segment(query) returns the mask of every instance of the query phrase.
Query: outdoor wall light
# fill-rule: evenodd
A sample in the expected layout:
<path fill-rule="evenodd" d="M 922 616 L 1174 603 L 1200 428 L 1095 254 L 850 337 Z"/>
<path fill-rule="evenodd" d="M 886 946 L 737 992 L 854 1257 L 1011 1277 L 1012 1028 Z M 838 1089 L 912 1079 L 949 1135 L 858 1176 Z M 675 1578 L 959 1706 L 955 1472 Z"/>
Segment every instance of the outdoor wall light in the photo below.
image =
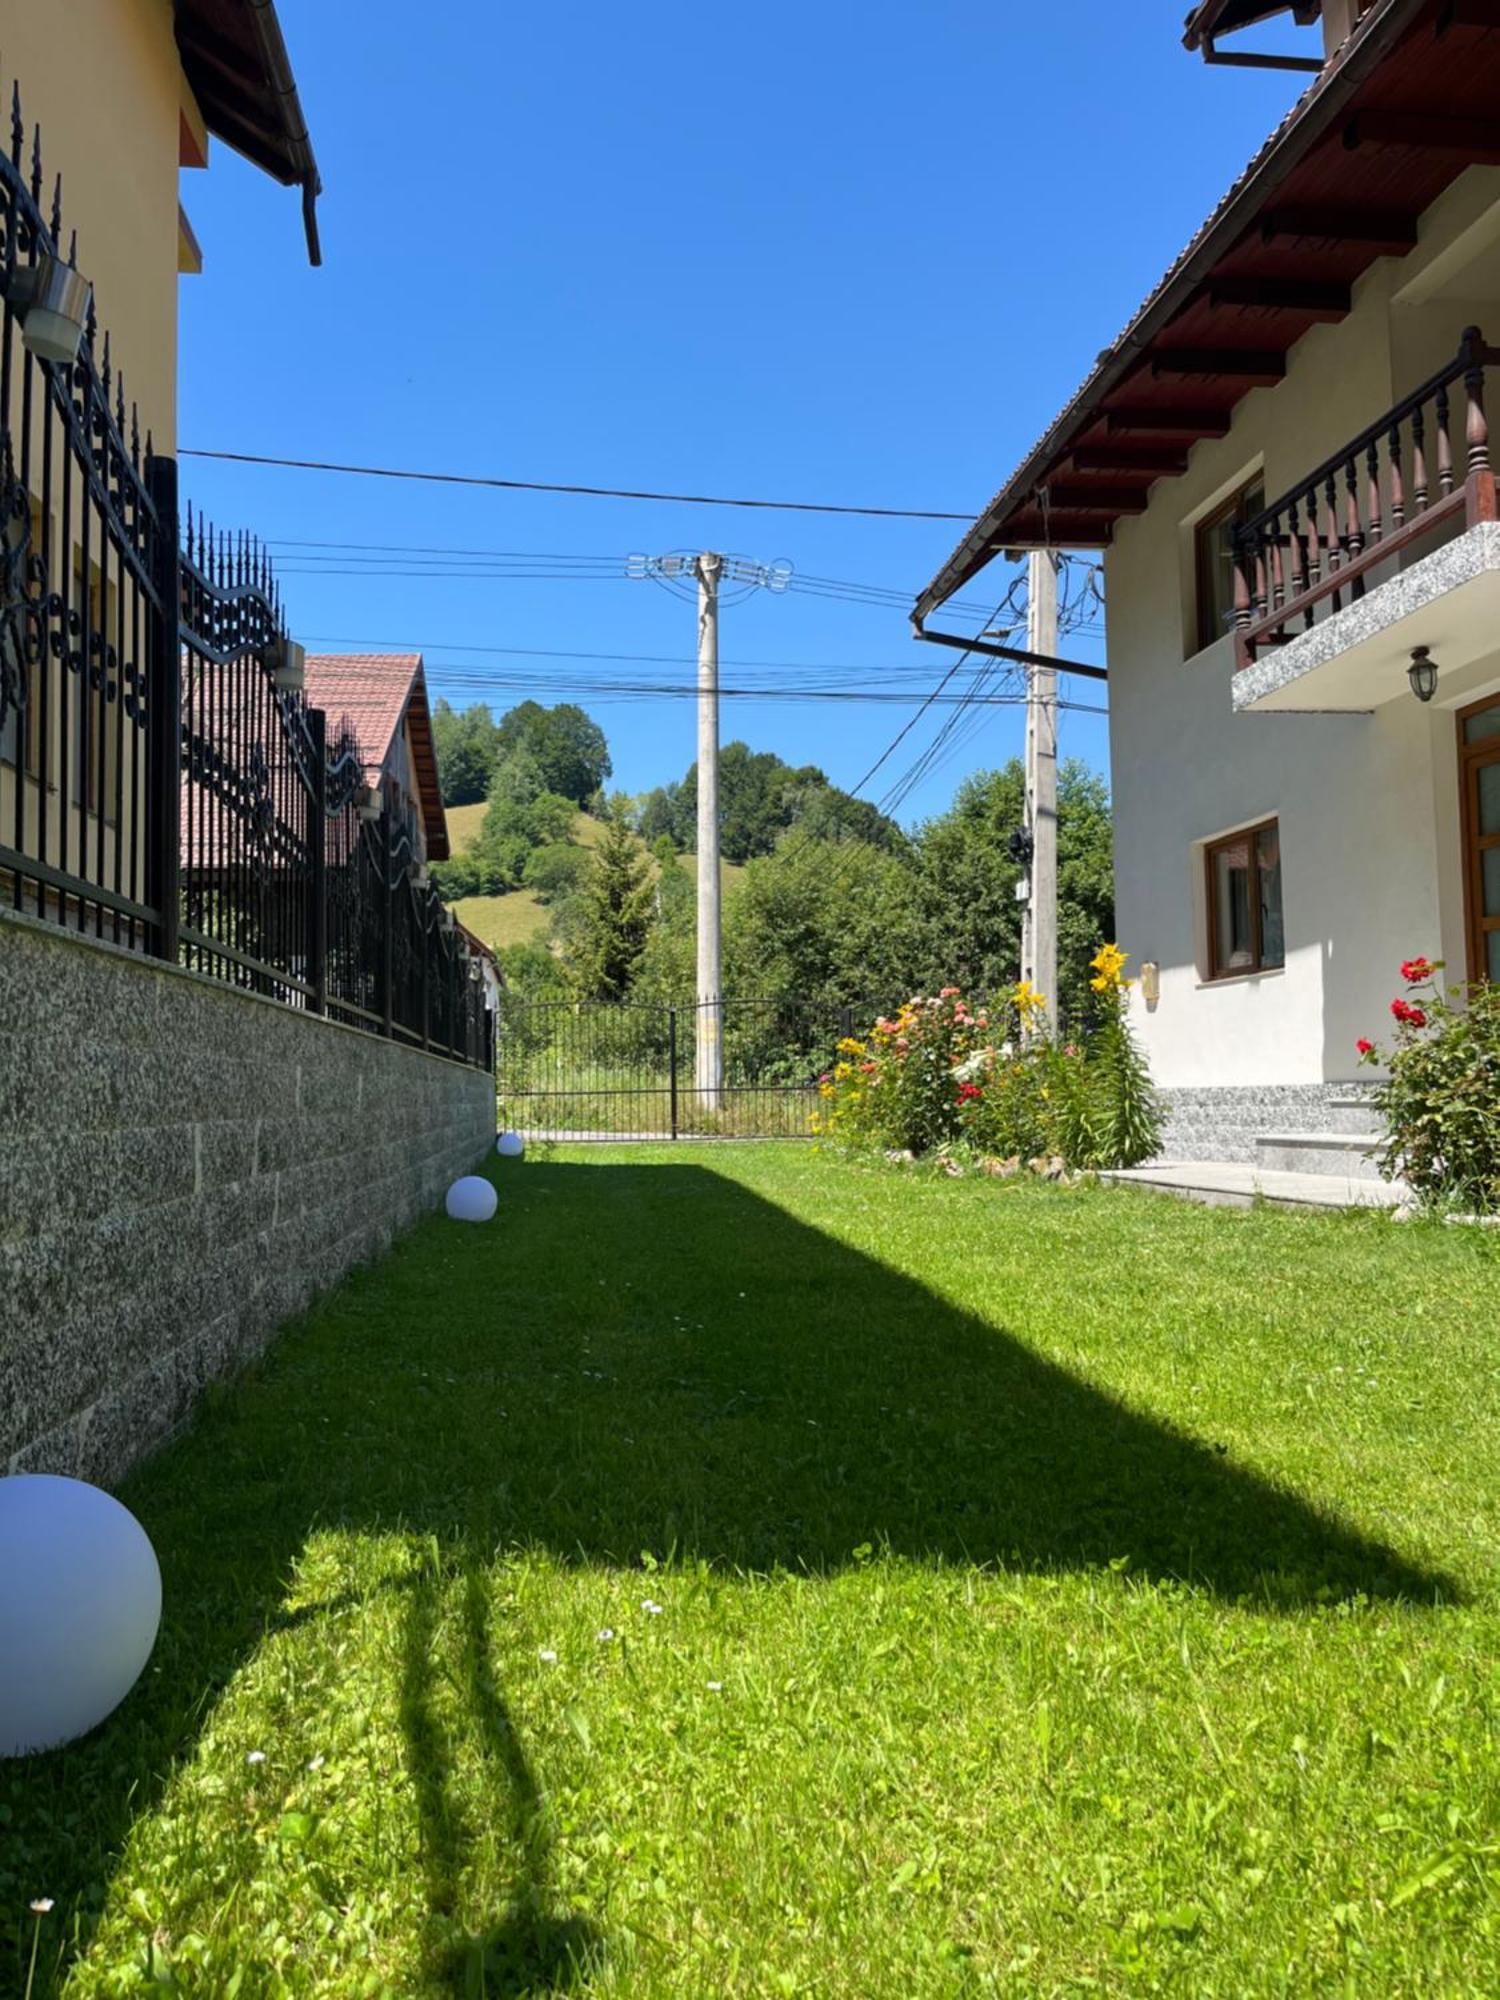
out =
<path fill-rule="evenodd" d="M 380 786 L 360 785 L 355 794 L 355 809 L 360 819 L 368 823 L 378 820 L 384 807 Z"/>
<path fill-rule="evenodd" d="M 299 643 L 288 638 L 282 640 L 270 649 L 268 659 L 274 684 L 278 690 L 300 692 L 305 688 L 305 648 Z"/>
<path fill-rule="evenodd" d="M 1419 702 L 1425 704 L 1431 701 L 1435 693 L 1438 676 L 1438 664 L 1430 658 L 1430 650 L 1425 644 L 1412 649 L 1411 660 L 1408 670 L 1408 677 L 1412 692 Z"/>
<path fill-rule="evenodd" d="M 421 888 L 427 886 L 428 876 L 425 864 L 418 860 L 413 860 L 408 865 L 407 873 L 409 881 L 416 887 Z"/>
<path fill-rule="evenodd" d="M 53 363 L 71 364 L 77 359 L 87 326 L 93 287 L 81 274 L 53 254 L 42 254 L 33 265 L 18 267 L 12 274 L 5 296 L 20 318 L 23 344 L 34 356 Z"/>
<path fill-rule="evenodd" d="M 1142 962 L 1140 970 L 1141 993 L 1143 1001 L 1148 1008 L 1154 1008 L 1160 1001 L 1160 964 L 1156 961 L 1147 960 Z"/>

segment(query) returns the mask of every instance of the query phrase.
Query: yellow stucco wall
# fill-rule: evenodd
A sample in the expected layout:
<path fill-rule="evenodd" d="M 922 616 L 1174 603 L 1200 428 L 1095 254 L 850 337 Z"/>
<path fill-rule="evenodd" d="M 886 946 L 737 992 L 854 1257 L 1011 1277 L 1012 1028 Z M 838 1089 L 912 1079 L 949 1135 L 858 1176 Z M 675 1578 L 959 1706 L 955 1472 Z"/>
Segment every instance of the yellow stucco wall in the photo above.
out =
<path fill-rule="evenodd" d="M 175 450 L 177 319 L 179 120 L 185 86 L 173 36 L 171 0 L 0 0 L 0 83 L 7 137 L 12 84 L 19 80 L 28 131 L 39 121 L 49 201 L 53 175 L 62 174 L 64 233 L 77 229 L 79 267 L 94 283 L 100 326 L 110 330 L 113 360 L 124 369 L 126 390 L 159 449 Z"/>

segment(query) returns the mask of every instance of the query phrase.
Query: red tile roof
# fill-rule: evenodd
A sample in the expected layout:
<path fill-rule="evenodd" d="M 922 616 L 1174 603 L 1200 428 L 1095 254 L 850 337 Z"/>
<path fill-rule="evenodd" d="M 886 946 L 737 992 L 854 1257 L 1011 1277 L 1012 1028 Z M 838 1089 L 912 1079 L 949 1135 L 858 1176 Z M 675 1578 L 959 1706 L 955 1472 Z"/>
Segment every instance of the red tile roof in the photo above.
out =
<path fill-rule="evenodd" d="M 378 783 L 404 720 L 409 714 L 413 753 L 413 784 L 422 804 L 428 859 L 447 859 L 449 844 L 437 772 L 422 657 L 419 653 L 387 654 L 359 653 L 306 656 L 306 692 L 309 703 L 325 711 L 331 737 L 346 717 L 354 729 L 368 783 Z"/>

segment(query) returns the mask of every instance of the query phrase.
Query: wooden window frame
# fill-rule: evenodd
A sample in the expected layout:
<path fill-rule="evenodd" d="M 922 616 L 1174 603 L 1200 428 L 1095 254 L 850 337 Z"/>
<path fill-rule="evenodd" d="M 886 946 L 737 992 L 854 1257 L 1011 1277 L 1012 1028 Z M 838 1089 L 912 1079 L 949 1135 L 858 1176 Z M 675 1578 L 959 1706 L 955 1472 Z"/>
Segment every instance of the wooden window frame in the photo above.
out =
<path fill-rule="evenodd" d="M 1263 944 L 1259 894 L 1255 893 L 1257 844 L 1262 833 L 1275 828 L 1279 840 L 1279 814 L 1271 816 L 1205 842 L 1202 850 L 1206 884 L 1208 933 L 1205 965 L 1208 984 L 1284 970 L 1285 952 L 1280 963 L 1268 964 L 1263 961 Z M 1251 859 L 1250 882 L 1252 892 L 1247 897 L 1252 946 L 1252 964 L 1228 967 L 1219 965 L 1219 903 L 1215 860 L 1220 850 L 1245 841 Z"/>
<path fill-rule="evenodd" d="M 1212 596 L 1212 569 L 1210 539 L 1225 523 L 1240 518 L 1249 518 L 1251 512 L 1244 504 L 1251 495 L 1258 495 L 1259 503 L 1253 511 L 1260 512 L 1264 506 L 1265 472 L 1261 468 L 1251 475 L 1218 506 L 1194 523 L 1194 593 L 1193 624 L 1196 640 L 1196 651 L 1200 652 L 1229 635 L 1232 627 L 1226 622 L 1217 629 L 1210 628 Z"/>
<path fill-rule="evenodd" d="M 1492 694 L 1455 712 L 1455 733 L 1458 757 L 1465 914 L 1465 935 L 1469 980 L 1474 983 L 1488 982 L 1488 962 L 1484 942 L 1487 921 L 1483 914 L 1482 853 L 1476 813 L 1474 774 L 1475 766 L 1494 760 L 1500 752 L 1500 734 L 1472 745 L 1464 741 L 1464 725 L 1471 717 L 1500 707 L 1500 695 Z"/>

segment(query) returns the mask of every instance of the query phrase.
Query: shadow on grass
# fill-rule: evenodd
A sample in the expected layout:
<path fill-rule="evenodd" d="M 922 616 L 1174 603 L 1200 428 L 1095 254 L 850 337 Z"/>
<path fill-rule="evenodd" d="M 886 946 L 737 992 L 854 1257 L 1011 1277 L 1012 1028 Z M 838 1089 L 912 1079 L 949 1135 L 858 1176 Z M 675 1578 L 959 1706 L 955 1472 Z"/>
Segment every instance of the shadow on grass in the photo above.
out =
<path fill-rule="evenodd" d="M 314 1529 L 418 1532 L 434 1539 L 444 1575 L 462 1579 L 457 1700 L 484 1746 L 496 1823 L 505 1825 L 520 1888 L 483 1934 L 436 1950 L 426 1975 L 453 1993 L 544 1994 L 586 1988 L 601 1942 L 582 1922 L 553 1914 L 539 1789 L 490 1664 L 485 1572 L 495 1550 L 531 1545 L 571 1564 L 637 1563 L 643 1551 L 727 1568 L 824 1574 L 882 1547 L 899 1556 L 1053 1572 L 1109 1564 L 1275 1613 L 1360 1597 L 1455 1601 L 1456 1585 L 1201 1441 L 1130 1408 L 1040 1356 L 1000 1322 L 961 1311 L 910 1277 L 812 1228 L 709 1165 L 530 1163 L 505 1177 L 500 1219 L 484 1230 L 431 1219 L 376 1268 L 355 1275 L 285 1339 L 264 1368 L 130 1483 L 124 1495 L 150 1531 L 163 1561 L 166 1613 L 153 1671 L 104 1729 L 55 1755 L 0 1769 L 0 1986 L 29 1946 L 30 1928 L 13 1922 L 32 1894 L 54 1894 L 87 1937 L 132 1820 L 150 1810 L 175 1762 L 188 1756 L 218 1693 L 267 1632 L 329 1608 L 283 1610 L 288 1577 Z M 450 1936 L 467 1829 L 452 1780 L 452 1749 L 434 1692 L 438 1578 L 411 1582 L 400 1715 L 419 1820 L 432 1936 Z M 893 1226 L 921 1227 L 919 1200 L 890 1191 Z M 1018 1227 L 995 1208 L 985 1227 Z"/>
<path fill-rule="evenodd" d="M 449 1677 L 490 1779 L 485 1793 L 514 1853 L 520 1887 L 504 1915 L 477 1935 L 461 1933 L 456 1920 L 464 1855 L 487 1830 L 475 1824 L 453 1785 L 454 1749 L 433 1698 L 439 1610 L 444 1600 L 445 1574 L 429 1566 L 408 1589 L 403 1627 L 400 1715 L 406 1767 L 416 1801 L 429 1916 L 446 1922 L 447 1935 L 426 1966 L 428 1978 L 469 2000 L 513 2000 L 580 1990 L 602 1959 L 602 1940 L 583 1918 L 557 1916 L 549 1906 L 550 1841 L 538 1784 L 495 1678 L 490 1648 L 488 1582 L 478 1554 L 467 1547 L 456 1556 L 461 1636 L 457 1676 Z"/>

